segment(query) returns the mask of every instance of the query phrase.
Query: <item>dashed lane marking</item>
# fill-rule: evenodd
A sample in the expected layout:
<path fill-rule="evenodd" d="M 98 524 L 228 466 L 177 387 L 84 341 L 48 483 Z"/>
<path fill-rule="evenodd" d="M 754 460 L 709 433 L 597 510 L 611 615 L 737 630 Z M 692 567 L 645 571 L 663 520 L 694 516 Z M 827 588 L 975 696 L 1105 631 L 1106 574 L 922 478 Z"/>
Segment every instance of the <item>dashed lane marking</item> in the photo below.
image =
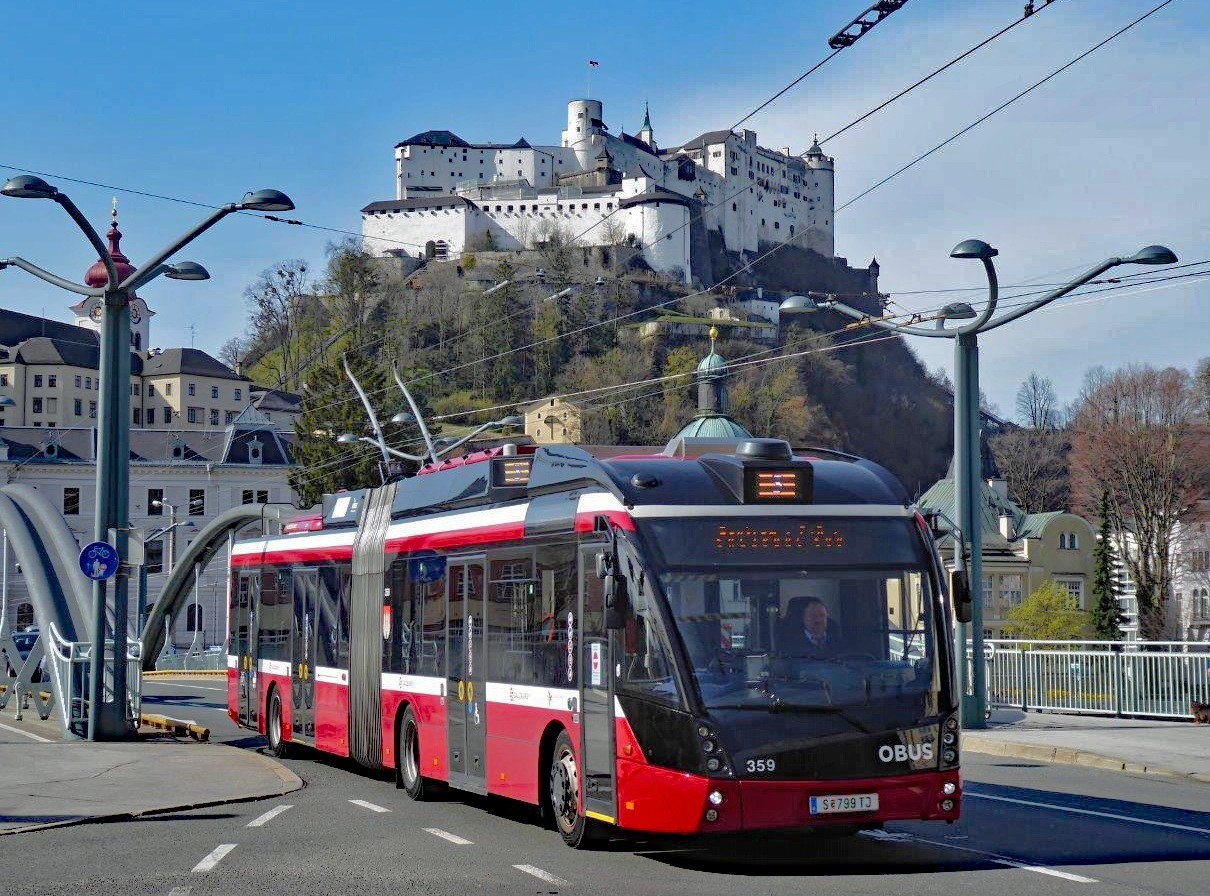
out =
<path fill-rule="evenodd" d="M 423 830 L 428 833 L 446 840 L 457 845 L 473 845 L 471 841 L 441 829 L 435 828 L 424 828 Z"/>
<path fill-rule="evenodd" d="M 192 870 L 195 873 L 200 873 L 207 872 L 215 868 L 223 858 L 236 848 L 237 844 L 222 844 L 215 849 L 198 863 Z"/>
<path fill-rule="evenodd" d="M 21 729 L 13 727 L 0 723 L 0 729 L 24 736 L 37 742 L 44 743 L 51 743 L 51 740 Z"/>
<path fill-rule="evenodd" d="M 351 799 L 347 801 L 351 803 L 351 804 L 359 806 L 378 813 L 387 813 L 392 810 L 370 802 L 358 799 Z"/>
<path fill-rule="evenodd" d="M 968 799 L 982 799 L 1066 812 L 1170 829 L 1205 835 L 1210 835 L 1210 829 L 1190 826 L 1130 816 L 1056 804 L 1044 803 L 978 793 L 968 792 L 964 795 Z"/>
<path fill-rule="evenodd" d="M 984 857 L 995 864 L 1029 871 L 1081 883 L 1099 883 L 1095 879 L 1038 865 L 1030 864 L 998 854 L 994 853 L 912 835 L 912 840 L 946 849 L 956 850 Z"/>
<path fill-rule="evenodd" d="M 514 868 L 528 874 L 554 885 L 568 885 L 567 881 L 534 866 L 526 864 L 515 864 Z"/>
<path fill-rule="evenodd" d="M 222 688 L 201 686 L 162 681 L 155 681 L 145 680 L 144 684 L 145 688 L 153 686 L 163 686 L 180 688 L 194 690 L 210 691 L 223 693 L 227 693 L 227 688 Z"/>
<path fill-rule="evenodd" d="M 246 825 L 248 827 L 261 827 L 274 818 L 293 807 L 291 803 L 284 805 L 280 805 L 264 813 Z"/>
<path fill-rule="evenodd" d="M 192 891 L 192 886 L 179 886 L 174 888 L 169 892 L 169 896 L 188 896 Z"/>

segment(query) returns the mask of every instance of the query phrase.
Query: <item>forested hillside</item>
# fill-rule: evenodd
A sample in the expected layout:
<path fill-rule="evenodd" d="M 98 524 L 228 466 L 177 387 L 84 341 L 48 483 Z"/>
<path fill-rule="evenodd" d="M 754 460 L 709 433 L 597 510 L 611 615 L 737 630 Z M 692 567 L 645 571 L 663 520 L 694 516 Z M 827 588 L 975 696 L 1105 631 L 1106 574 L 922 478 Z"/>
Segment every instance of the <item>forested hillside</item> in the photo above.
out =
<path fill-rule="evenodd" d="M 553 237 L 538 250 L 521 253 L 477 252 L 456 262 L 431 262 L 412 272 L 398 259 L 371 259 L 351 244 L 331 247 L 325 269 L 316 272 L 300 261 L 282 261 L 247 288 L 249 332 L 225 345 L 220 355 L 259 383 L 303 395 L 297 487 L 308 505 L 324 491 L 375 482 L 377 451 L 368 445 L 336 444 L 339 433 L 369 433 L 364 412 L 341 367 L 343 355 L 371 396 L 382 421 L 407 408 L 390 371 L 394 364 L 423 404 L 426 416 L 454 435 L 550 394 L 569 395 L 583 410 L 583 441 L 587 444 L 663 445 L 695 412 L 692 371 L 709 346 L 703 337 L 644 332 L 642 324 L 671 311 L 697 319 L 726 302 L 726 295 L 696 295 L 629 260 L 625 247 L 580 249 Z M 731 414 L 756 434 L 785 438 L 797 446 L 819 445 L 859 453 L 888 465 L 914 493 L 943 475 L 950 448 L 949 397 L 899 339 L 882 339 L 868 329 L 846 330 L 839 315 L 821 312 L 783 327 L 776 347 L 746 339 L 744 326 L 722 323 L 718 351 L 732 364 Z M 793 246 L 732 282 L 786 290 L 845 289 L 848 268 Z M 389 424 L 387 441 L 405 451 L 416 451 L 417 431 Z M 714 273 L 739 262 L 718 253 Z"/>

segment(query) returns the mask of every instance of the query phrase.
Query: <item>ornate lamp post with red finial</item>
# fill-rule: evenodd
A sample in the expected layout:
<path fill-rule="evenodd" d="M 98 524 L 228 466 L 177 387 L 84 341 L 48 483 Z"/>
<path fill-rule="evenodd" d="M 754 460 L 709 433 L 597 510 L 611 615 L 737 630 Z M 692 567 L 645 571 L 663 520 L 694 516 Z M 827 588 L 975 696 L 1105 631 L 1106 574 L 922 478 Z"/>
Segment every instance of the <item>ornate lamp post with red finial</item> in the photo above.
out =
<path fill-rule="evenodd" d="M 98 253 L 100 259 L 88 271 L 83 285 L 58 277 L 20 258 L 0 259 L 0 270 L 9 266 L 21 268 L 45 281 L 78 294 L 103 298 L 99 359 L 100 395 L 98 414 L 95 541 L 114 539 L 119 558 L 125 559 L 129 526 L 130 304 L 136 290 L 161 274 L 173 279 L 202 280 L 210 276 L 197 262 L 168 264 L 166 260 L 226 216 L 238 211 L 288 211 L 294 208 L 292 201 L 278 190 L 264 190 L 247 194 L 241 202 L 226 204 L 136 269 L 120 251 L 116 217 L 107 245 L 67 195 L 37 176 L 23 175 L 9 179 L 0 190 L 0 194 L 11 197 L 51 199 L 64 208 Z M 91 740 L 123 739 L 132 735 L 128 714 L 126 670 L 128 601 L 128 585 L 125 565 L 120 565 L 113 584 L 113 657 L 106 658 L 106 582 L 94 581 L 87 738 Z M 107 674 L 111 681 L 111 700 L 105 701 Z"/>

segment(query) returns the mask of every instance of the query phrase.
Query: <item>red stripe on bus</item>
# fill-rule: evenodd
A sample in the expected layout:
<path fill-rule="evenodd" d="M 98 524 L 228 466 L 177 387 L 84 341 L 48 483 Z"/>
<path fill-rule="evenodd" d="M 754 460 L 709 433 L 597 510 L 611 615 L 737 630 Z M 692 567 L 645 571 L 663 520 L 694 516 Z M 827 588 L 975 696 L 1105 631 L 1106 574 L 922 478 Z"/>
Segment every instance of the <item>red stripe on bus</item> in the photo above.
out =
<path fill-rule="evenodd" d="M 596 520 L 600 517 L 604 517 L 617 528 L 630 532 L 637 531 L 633 518 L 624 511 L 609 510 L 607 511 L 587 511 L 576 514 L 574 531 L 578 533 L 593 532 L 596 528 Z"/>

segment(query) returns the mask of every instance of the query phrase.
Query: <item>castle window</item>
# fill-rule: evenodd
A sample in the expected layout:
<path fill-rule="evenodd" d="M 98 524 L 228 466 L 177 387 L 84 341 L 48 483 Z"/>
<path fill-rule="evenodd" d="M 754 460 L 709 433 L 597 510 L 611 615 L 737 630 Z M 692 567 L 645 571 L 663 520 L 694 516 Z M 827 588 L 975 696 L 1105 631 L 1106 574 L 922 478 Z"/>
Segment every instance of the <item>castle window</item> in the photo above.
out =
<path fill-rule="evenodd" d="M 774 225 L 774 229 L 780 229 L 780 223 L 776 221 L 775 221 Z"/>
<path fill-rule="evenodd" d="M 82 400 L 76 398 L 73 403 L 73 412 L 76 417 L 82 416 Z"/>
<path fill-rule="evenodd" d="M 53 388 L 57 387 L 57 375 L 48 375 L 48 387 Z"/>
<path fill-rule="evenodd" d="M 5 374 L 0 374 L 0 386 L 7 387 L 9 384 L 9 376 L 6 372 Z"/>
<path fill-rule="evenodd" d="M 82 388 L 82 378 L 79 374 L 74 377 L 74 384 L 76 388 Z M 7 383 L 2 383 L 2 385 L 7 385 Z"/>
<path fill-rule="evenodd" d="M 35 374 L 34 379 L 34 387 L 39 388 L 43 386 L 43 375 L 39 374 Z"/>
<path fill-rule="evenodd" d="M 732 204 L 732 211 L 735 212 L 737 211 L 737 205 L 734 201 Z"/>
<path fill-rule="evenodd" d="M 96 401 L 89 401 L 89 419 L 96 419 L 97 415 L 97 407 L 98 405 Z"/>

